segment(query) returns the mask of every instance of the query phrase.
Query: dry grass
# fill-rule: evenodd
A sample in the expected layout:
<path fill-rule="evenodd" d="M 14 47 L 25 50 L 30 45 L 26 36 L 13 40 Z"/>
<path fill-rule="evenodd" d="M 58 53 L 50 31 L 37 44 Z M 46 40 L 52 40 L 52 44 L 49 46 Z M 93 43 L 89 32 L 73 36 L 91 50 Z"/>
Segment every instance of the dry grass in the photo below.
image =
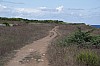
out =
<path fill-rule="evenodd" d="M 9 27 L 1 27 L 0 25 L 0 65 L 1 65 L 8 59 L 6 58 L 10 58 L 11 56 L 11 52 L 13 56 L 14 52 L 12 53 L 13 50 L 17 50 L 22 47 L 34 41 L 42 38 L 48 35 L 48 31 L 50 31 L 53 27 L 54 29 L 54 25 L 50 24 L 22 24 L 24 25 Z M 9 54 L 9 57 L 8 56 Z"/>
<path fill-rule="evenodd" d="M 15 52 L 11 52 L 14 50 L 17 50 L 22 47 L 34 41 L 44 37 L 47 35 L 48 35 L 48 31 L 49 31 L 56 25 L 52 24 L 23 24 L 23 22 L 20 26 L 6 27 L 1 27 L 0 25 L 0 66 L 3 66 L 2 63 L 3 65 L 6 60 L 7 62 L 7 59 L 12 57 L 13 56 Z M 76 61 L 75 58 L 75 57 L 78 53 L 79 52 L 83 51 L 85 49 L 78 49 L 75 45 L 67 47 L 59 47 L 57 44 L 57 42 L 63 38 L 67 35 L 68 36 L 74 32 L 76 31 L 77 27 L 77 26 L 81 26 L 82 30 L 90 30 L 91 28 L 91 27 L 84 25 L 59 25 L 59 29 L 58 30 L 61 35 L 62 36 L 60 36 L 54 40 L 52 42 L 49 46 L 47 52 L 48 56 L 47 57 L 49 61 L 50 65 L 51 66 L 78 66 Z M 100 49 L 87 49 L 95 52 L 98 54 L 99 56 L 100 54 Z M 93 35 L 98 34 L 100 34 L 100 29 L 96 29 L 93 33 Z M 13 22 L 16 23 L 18 22 Z M 37 58 L 36 56 L 35 58 Z"/>
<path fill-rule="evenodd" d="M 51 43 L 51 45 L 49 45 L 48 49 L 47 53 L 48 51 L 48 57 L 47 57 L 49 61 L 50 65 L 49 63 L 49 66 L 78 66 L 76 59 L 76 55 L 80 52 L 84 50 L 87 50 L 85 51 L 89 50 L 95 52 L 100 56 L 100 49 L 89 49 L 77 48 L 77 46 L 73 44 L 72 46 L 64 47 L 60 47 L 57 45 L 60 39 L 61 41 L 65 36 L 69 36 L 71 34 L 76 31 L 77 27 L 77 26 L 81 26 L 82 30 L 86 31 L 92 29 L 91 27 L 84 25 L 59 25 L 60 27 L 58 31 L 63 35 Z M 99 36 L 100 32 L 100 29 L 95 29 L 95 32 L 94 30 L 93 35 L 98 34 Z"/>

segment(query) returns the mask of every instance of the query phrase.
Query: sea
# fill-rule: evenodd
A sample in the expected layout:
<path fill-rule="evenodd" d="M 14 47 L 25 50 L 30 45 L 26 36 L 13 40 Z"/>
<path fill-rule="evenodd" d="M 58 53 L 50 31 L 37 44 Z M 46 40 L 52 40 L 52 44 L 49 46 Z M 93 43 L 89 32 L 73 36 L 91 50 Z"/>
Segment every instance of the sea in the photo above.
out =
<path fill-rule="evenodd" d="M 100 28 L 100 25 L 90 25 L 96 28 Z"/>

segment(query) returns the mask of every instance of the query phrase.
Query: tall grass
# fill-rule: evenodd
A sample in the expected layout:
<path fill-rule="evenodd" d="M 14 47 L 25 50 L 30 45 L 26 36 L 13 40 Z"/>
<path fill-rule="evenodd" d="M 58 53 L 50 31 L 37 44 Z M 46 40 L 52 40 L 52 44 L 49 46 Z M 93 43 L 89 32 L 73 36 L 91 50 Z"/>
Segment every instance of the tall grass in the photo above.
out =
<path fill-rule="evenodd" d="M 100 60 L 99 56 L 95 53 L 88 51 L 84 51 L 86 52 L 80 52 L 77 56 L 77 62 L 78 62 L 80 66 L 82 65 L 89 66 L 99 66 L 100 64 Z"/>

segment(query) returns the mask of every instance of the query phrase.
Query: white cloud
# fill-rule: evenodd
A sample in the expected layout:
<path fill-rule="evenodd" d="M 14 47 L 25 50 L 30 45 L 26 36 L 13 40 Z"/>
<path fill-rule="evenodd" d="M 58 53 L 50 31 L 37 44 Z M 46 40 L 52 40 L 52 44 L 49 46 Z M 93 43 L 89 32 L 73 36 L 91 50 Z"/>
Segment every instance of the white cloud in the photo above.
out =
<path fill-rule="evenodd" d="M 39 7 L 39 9 L 46 9 L 48 7 Z"/>
<path fill-rule="evenodd" d="M 38 17 L 42 16 L 41 17 L 45 15 L 49 16 L 50 15 L 58 14 L 63 10 L 63 6 L 60 6 L 54 9 L 49 8 L 45 7 L 33 8 L 14 8 L 1 5 L 0 6 L 0 11 L 1 17 L 3 15 L 9 17 L 10 16 L 11 17 L 17 17 L 15 16 L 19 17 L 17 16 L 22 17 L 37 17 L 40 16 Z M 9 14 L 10 14 L 11 15 L 9 15 Z"/>
<path fill-rule="evenodd" d="M 0 4 L 0 8 L 7 8 L 7 7 Z"/>
<path fill-rule="evenodd" d="M 7 8 L 7 7 L 0 4 L 0 11 L 2 11 Z"/>
<path fill-rule="evenodd" d="M 55 9 L 59 11 L 57 12 L 62 12 L 64 7 L 65 6 L 60 6 Z"/>
<path fill-rule="evenodd" d="M 3 17 L 1 16 L 6 17 L 19 17 L 23 18 L 38 19 L 56 19 L 60 20 L 61 18 L 61 20 L 73 22 L 73 21 L 76 22 L 81 22 L 79 21 L 83 22 L 88 21 L 90 22 L 90 20 L 94 22 L 95 21 L 100 21 L 99 17 L 100 19 L 100 12 L 97 10 L 92 11 L 92 9 L 90 13 L 88 10 L 80 9 L 65 9 L 64 6 L 60 6 L 56 8 L 41 7 L 35 8 L 13 8 L 8 6 L 0 5 L 0 16 Z"/>
<path fill-rule="evenodd" d="M 38 13 L 42 11 L 38 9 L 26 8 L 16 8 L 15 10 L 20 13 L 24 13 L 22 12 L 27 13 Z"/>

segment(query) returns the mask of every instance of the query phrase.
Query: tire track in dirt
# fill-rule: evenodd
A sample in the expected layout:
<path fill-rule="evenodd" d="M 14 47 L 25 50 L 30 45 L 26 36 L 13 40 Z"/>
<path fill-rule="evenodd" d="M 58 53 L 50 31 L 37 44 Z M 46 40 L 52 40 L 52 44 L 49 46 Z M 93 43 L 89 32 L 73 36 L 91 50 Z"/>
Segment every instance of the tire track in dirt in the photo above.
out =
<path fill-rule="evenodd" d="M 48 43 L 49 45 L 51 41 L 56 37 L 57 37 L 58 33 L 57 35 L 57 29 L 60 27 L 58 26 L 54 26 L 56 27 L 52 29 L 49 33 L 49 35 L 39 40 L 35 41 L 34 42 L 30 44 L 25 46 L 18 51 L 15 55 L 15 57 L 10 60 L 5 66 L 48 66 L 48 61 L 46 57 L 47 54 L 46 53 L 48 45 Z"/>

